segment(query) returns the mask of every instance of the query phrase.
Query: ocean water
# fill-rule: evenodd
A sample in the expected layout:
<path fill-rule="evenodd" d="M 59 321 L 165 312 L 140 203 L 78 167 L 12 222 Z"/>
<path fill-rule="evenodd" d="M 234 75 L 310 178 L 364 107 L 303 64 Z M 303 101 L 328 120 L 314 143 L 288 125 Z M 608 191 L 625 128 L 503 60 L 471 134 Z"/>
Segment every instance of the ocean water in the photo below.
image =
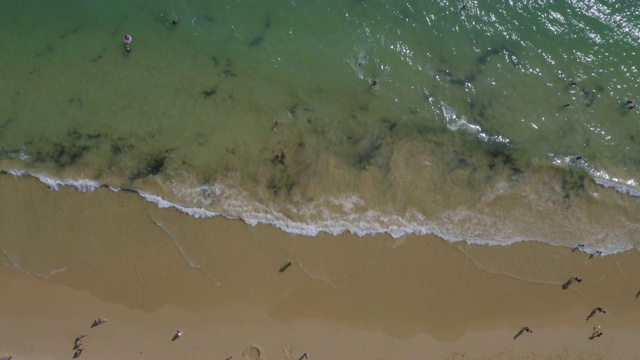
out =
<path fill-rule="evenodd" d="M 301 1 L 266 0 L 210 1 L 77 1 L 35 2 L 9 0 L 0 2 L 2 55 L 0 98 L 0 171 L 18 176 L 36 176 L 53 189 L 67 185 L 86 192 L 101 186 L 135 191 L 162 207 L 174 207 L 195 217 L 222 216 L 241 219 L 250 224 L 267 223 L 291 233 L 307 234 L 352 232 L 359 235 L 385 233 L 395 237 L 431 233 L 450 241 L 498 245 L 530 240 L 571 247 L 583 242 L 586 251 L 608 254 L 640 247 L 640 110 L 627 108 L 631 99 L 640 105 L 639 64 L 640 4 L 634 1 L 466 1 L 393 1 L 389 0 Z M 131 53 L 124 52 L 123 35 L 132 35 Z"/>

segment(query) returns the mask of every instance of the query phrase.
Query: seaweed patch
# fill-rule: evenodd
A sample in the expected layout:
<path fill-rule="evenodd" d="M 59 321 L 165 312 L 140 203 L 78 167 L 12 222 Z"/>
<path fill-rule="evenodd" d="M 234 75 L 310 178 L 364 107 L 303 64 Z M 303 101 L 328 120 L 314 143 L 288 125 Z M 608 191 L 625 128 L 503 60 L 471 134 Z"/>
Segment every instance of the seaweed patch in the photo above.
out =
<path fill-rule="evenodd" d="M 218 86 L 216 84 L 216 86 L 208 90 L 205 90 L 200 93 L 204 96 L 205 100 L 206 99 L 213 95 L 217 93 Z"/>
<path fill-rule="evenodd" d="M 75 164 L 84 154 L 84 153 L 90 149 L 90 147 L 86 145 L 73 144 L 67 145 L 56 143 L 54 146 L 54 151 L 50 154 L 49 159 L 53 161 L 57 166 L 62 167 L 69 166 Z"/>
<path fill-rule="evenodd" d="M 256 36 L 251 42 L 249 42 L 248 46 L 250 47 L 254 47 L 259 45 L 263 42 L 264 38 L 262 35 L 258 35 L 260 36 Z"/>

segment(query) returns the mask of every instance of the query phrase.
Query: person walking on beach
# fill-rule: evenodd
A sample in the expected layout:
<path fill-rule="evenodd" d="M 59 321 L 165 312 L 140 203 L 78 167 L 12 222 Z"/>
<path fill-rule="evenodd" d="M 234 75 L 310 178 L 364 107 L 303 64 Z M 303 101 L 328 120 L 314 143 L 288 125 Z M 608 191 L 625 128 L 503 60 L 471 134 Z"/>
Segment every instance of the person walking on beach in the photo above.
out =
<path fill-rule="evenodd" d="M 177 330 L 175 334 L 172 339 L 172 341 L 176 341 L 178 339 L 185 333 L 186 329 L 182 329 L 184 330 Z"/>
<path fill-rule="evenodd" d="M 596 307 L 595 310 L 602 313 L 606 313 L 606 310 L 604 308 L 600 307 Z"/>
<path fill-rule="evenodd" d="M 73 358 L 78 358 L 82 353 L 84 349 L 83 348 L 79 348 L 75 350 Z"/>
<path fill-rule="evenodd" d="M 87 335 L 81 335 L 77 336 L 74 342 L 74 349 L 75 349 L 79 348 L 82 344 L 82 338 L 83 338 Z"/>
<path fill-rule="evenodd" d="M 529 333 L 530 333 L 534 332 L 527 326 L 525 326 L 521 329 Z"/>
<path fill-rule="evenodd" d="M 107 321 L 105 318 L 101 317 L 100 317 L 95 320 L 94 321 L 92 327 L 94 327 L 103 323 Z"/>
<path fill-rule="evenodd" d="M 577 281 L 579 283 L 581 283 L 582 279 L 574 276 L 572 277 L 571 278 L 571 279 Z"/>

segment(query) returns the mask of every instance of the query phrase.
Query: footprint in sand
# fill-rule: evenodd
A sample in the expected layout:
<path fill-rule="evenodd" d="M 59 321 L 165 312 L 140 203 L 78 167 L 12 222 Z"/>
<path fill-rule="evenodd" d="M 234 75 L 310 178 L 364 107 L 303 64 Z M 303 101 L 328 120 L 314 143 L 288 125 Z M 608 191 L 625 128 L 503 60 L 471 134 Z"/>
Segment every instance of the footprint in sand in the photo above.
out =
<path fill-rule="evenodd" d="M 245 360 L 264 360 L 262 357 L 262 352 L 260 348 L 256 345 L 251 344 L 253 345 L 250 345 L 246 348 L 245 349 L 242 354 L 242 359 Z"/>

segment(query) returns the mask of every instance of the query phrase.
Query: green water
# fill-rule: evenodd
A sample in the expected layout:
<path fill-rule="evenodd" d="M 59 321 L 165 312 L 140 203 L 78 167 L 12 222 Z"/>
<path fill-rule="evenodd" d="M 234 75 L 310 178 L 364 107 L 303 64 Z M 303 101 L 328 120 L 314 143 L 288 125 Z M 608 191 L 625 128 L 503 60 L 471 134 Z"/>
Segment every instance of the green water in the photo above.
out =
<path fill-rule="evenodd" d="M 0 163 L 3 170 L 23 170 L 49 180 L 86 179 L 117 188 L 127 188 L 158 196 L 194 215 L 219 215 L 272 224 L 286 231 L 314 235 L 317 231 L 391 234 L 434 233 L 446 239 L 495 244 L 534 240 L 569 246 L 585 242 L 589 251 L 616 252 L 640 246 L 635 236 L 639 229 L 638 110 L 625 108 L 625 102 L 638 96 L 637 68 L 640 21 L 633 10 L 640 6 L 632 2 L 488 3 L 470 1 L 465 11 L 454 2 L 382 1 L 306 2 L 259 1 L 221 2 L 204 1 L 94 2 L 64 1 L 43 5 L 9 0 L 0 6 L 7 19 L 0 25 L 4 61 L 0 73 Z M 131 53 L 124 52 L 123 35 L 133 36 Z"/>

